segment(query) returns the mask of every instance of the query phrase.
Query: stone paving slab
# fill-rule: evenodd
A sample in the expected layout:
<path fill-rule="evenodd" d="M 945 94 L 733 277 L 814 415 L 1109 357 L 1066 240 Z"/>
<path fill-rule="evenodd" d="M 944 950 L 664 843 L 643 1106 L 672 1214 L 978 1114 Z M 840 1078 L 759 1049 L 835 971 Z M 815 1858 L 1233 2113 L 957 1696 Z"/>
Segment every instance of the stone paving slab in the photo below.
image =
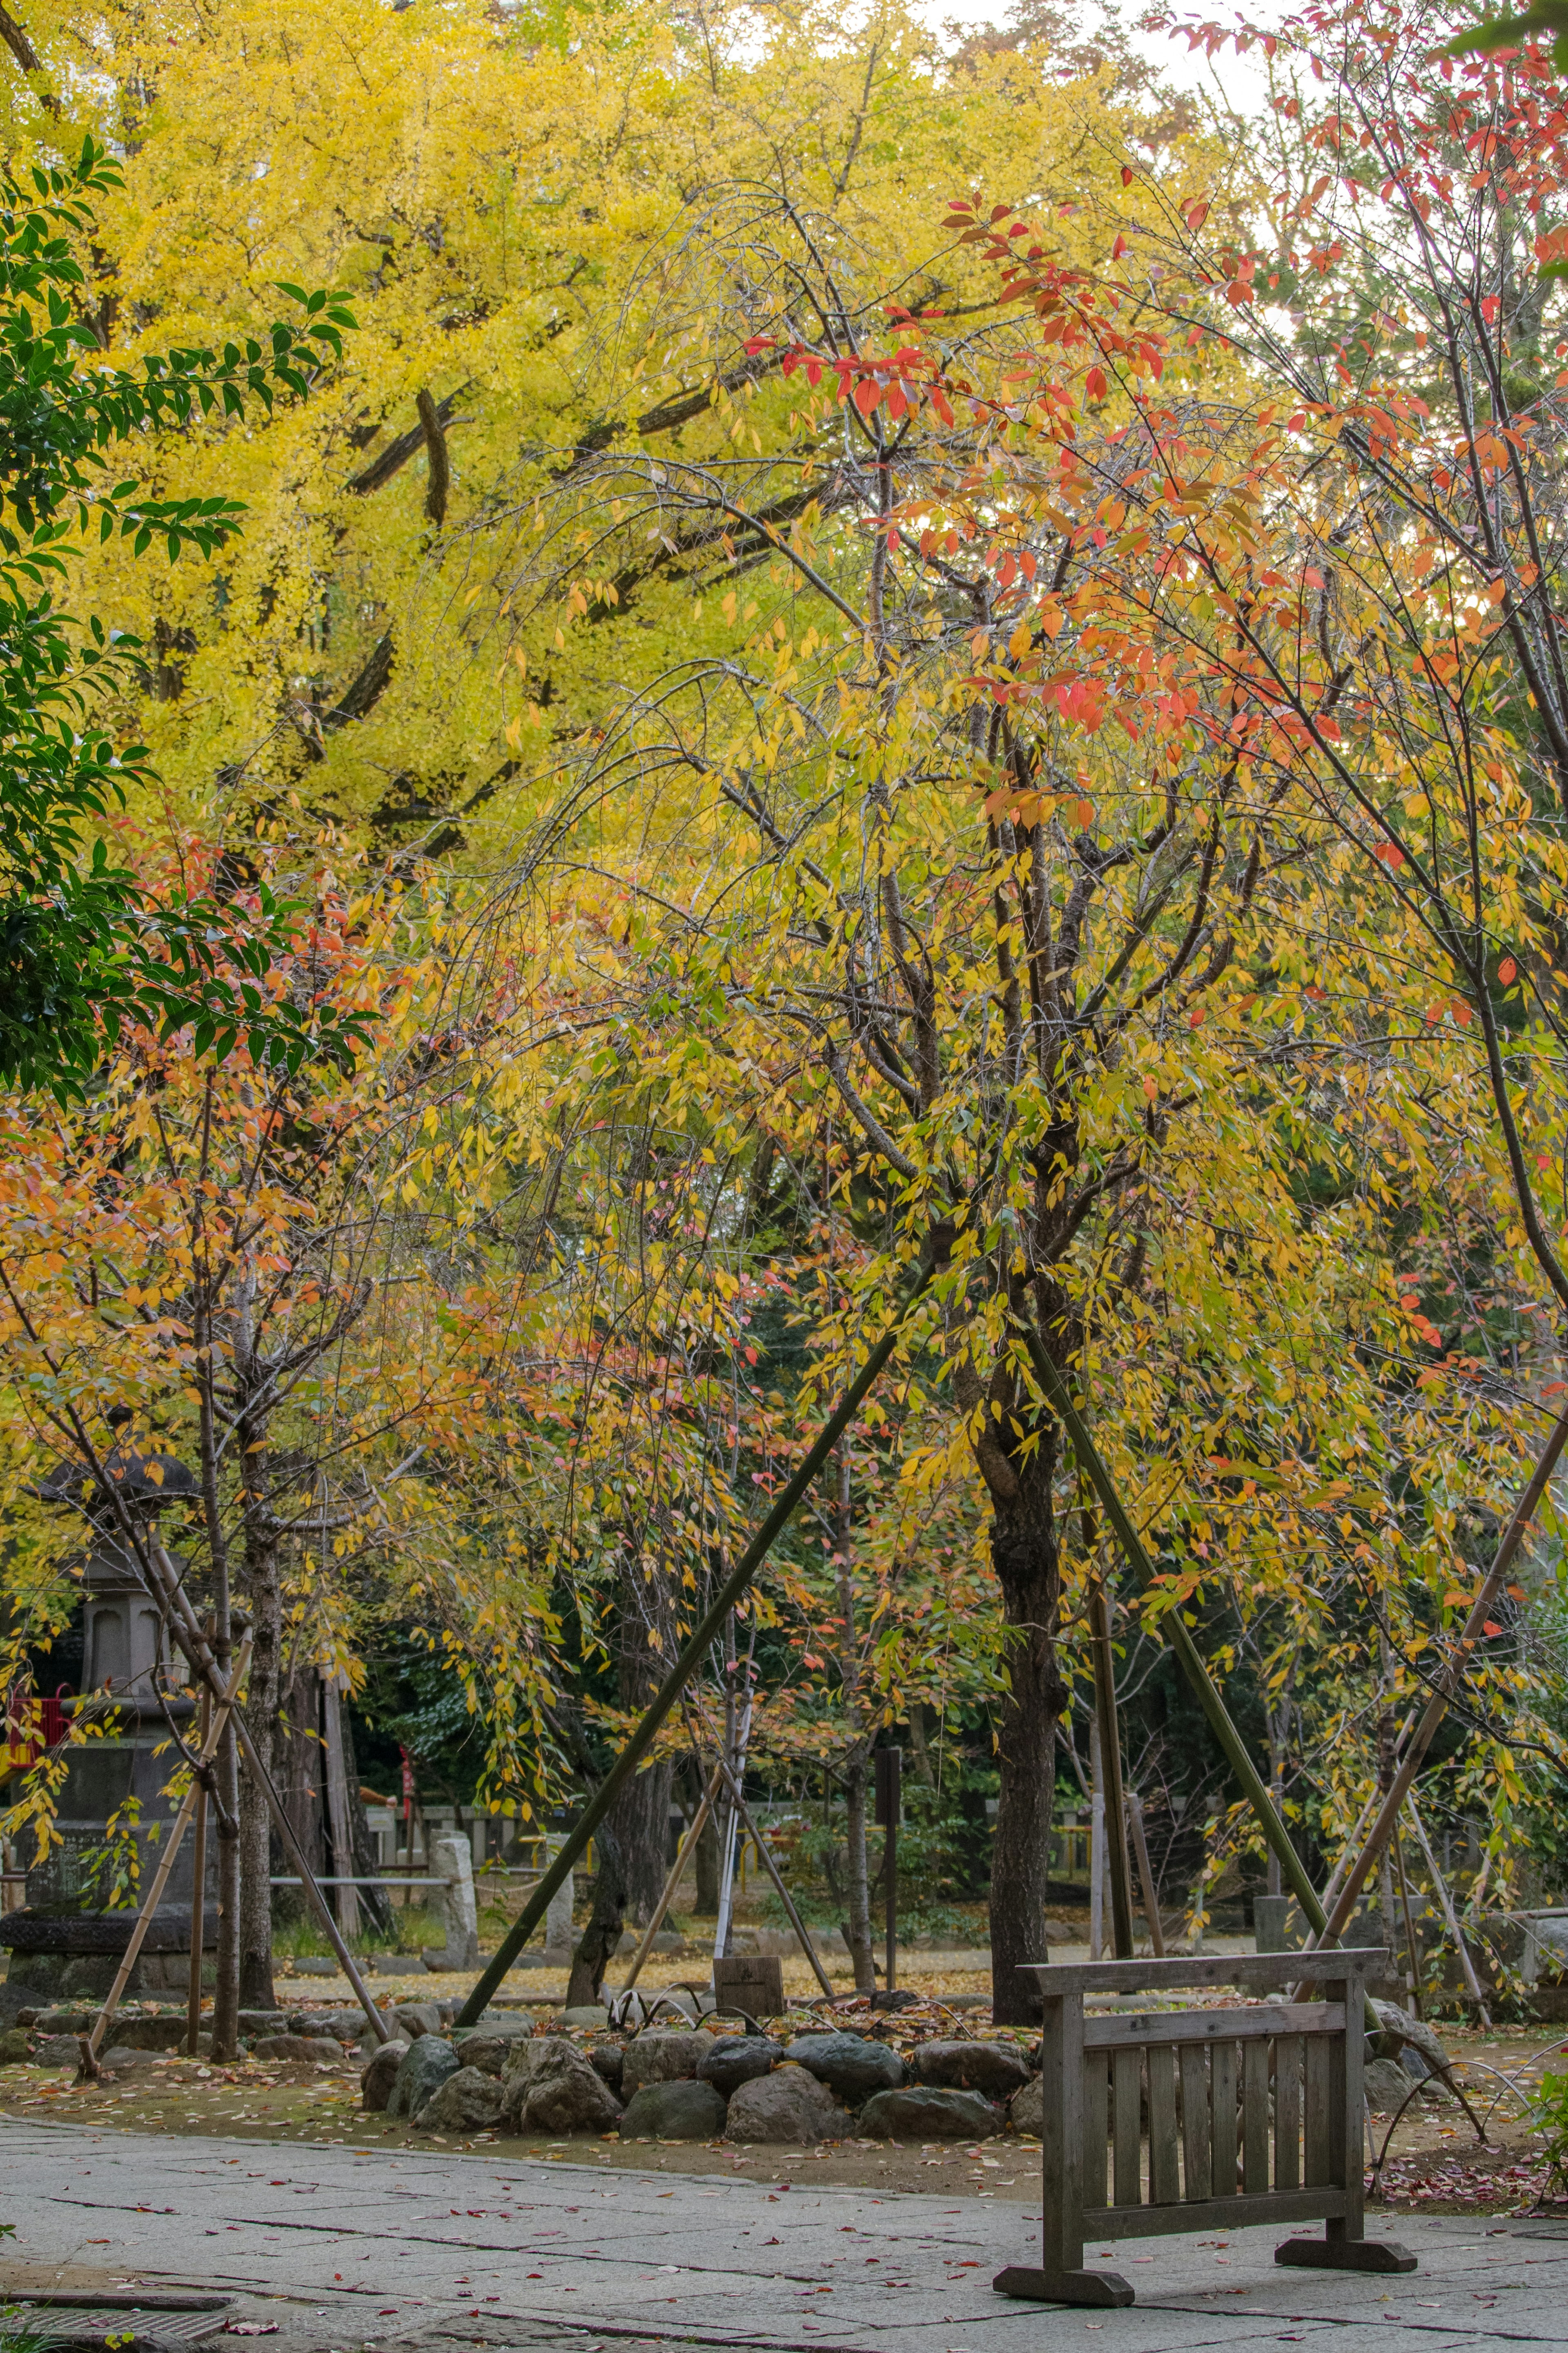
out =
<path fill-rule="evenodd" d="M 17 2226 L 0 2262 L 36 2286 L 49 2265 L 100 2269 L 105 2286 L 225 2288 L 241 2315 L 279 2323 L 279 2353 L 447 2353 L 447 2348 L 514 2346 L 536 2353 L 619 2353 L 704 2347 L 788 2353 L 1226 2353 L 1310 2343 L 1341 2353 L 1504 2353 L 1504 2348 L 1568 2348 L 1568 2231 L 1477 2219 L 1390 2218 L 1373 2226 L 1418 2253 L 1419 2271 L 1397 2277 L 1281 2271 L 1271 2260 L 1278 2230 L 1089 2246 L 1086 2260 L 1120 2271 L 1135 2284 L 1134 2307 L 1099 2313 L 1009 2302 L 989 2285 L 1002 2264 L 1036 2260 L 1037 2208 L 795 2183 L 786 2151 L 772 2181 L 598 2170 L 589 2166 L 489 2157 L 171 2138 L 8 2120 L 0 2125 L 0 2218 Z"/>

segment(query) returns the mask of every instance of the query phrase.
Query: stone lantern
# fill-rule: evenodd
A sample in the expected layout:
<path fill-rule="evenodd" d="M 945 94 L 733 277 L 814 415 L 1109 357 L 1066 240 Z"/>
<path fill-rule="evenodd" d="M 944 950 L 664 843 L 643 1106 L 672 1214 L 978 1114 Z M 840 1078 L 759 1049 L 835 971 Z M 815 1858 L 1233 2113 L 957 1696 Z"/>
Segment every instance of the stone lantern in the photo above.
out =
<path fill-rule="evenodd" d="M 62 1702 L 67 1718 L 88 1704 L 105 1715 L 105 1732 L 69 1750 L 56 1815 L 54 1845 L 27 1867 L 25 1906 L 0 1916 L 0 1944 L 11 1950 L 0 2010 L 105 1992 L 137 1914 L 135 1888 L 112 1889 L 108 1825 L 119 1815 L 121 1843 L 135 1839 L 141 1889 L 148 1884 L 177 1808 L 162 1794 L 178 1761 L 171 1737 L 171 1718 L 186 1736 L 195 1711 L 168 1650 L 158 1610 L 121 1532 L 110 1489 L 134 1524 L 151 1530 L 162 1512 L 197 1501 L 199 1490 L 188 1469 L 173 1457 L 120 1447 L 104 1458 L 101 1479 L 74 1461 L 58 1463 L 36 1491 L 43 1501 L 80 1511 L 91 1534 L 81 1577 L 83 1656 L 79 1694 Z M 182 1990 L 188 1982 L 193 1849 L 184 1842 L 129 1990 Z M 206 1918 L 216 1933 L 216 1907 L 209 1887 Z"/>

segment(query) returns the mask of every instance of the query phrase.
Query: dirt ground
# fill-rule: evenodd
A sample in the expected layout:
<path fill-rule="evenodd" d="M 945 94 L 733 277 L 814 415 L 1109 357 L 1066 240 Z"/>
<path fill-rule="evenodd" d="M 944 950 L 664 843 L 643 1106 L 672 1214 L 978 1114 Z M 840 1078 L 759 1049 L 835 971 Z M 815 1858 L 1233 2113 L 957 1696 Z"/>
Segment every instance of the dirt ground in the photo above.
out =
<path fill-rule="evenodd" d="M 471 2147 L 521 2158 L 590 2160 L 607 2168 L 711 2174 L 717 2160 L 745 2179 L 801 2181 L 1031 2202 L 1040 2191 L 1038 2146 L 1005 2133 L 984 2144 L 908 2147 L 858 2140 L 814 2150 L 696 2143 L 623 2143 L 616 2137 L 554 2142 L 488 2136 L 457 2143 L 362 2110 L 356 2065 L 241 2063 L 228 2068 L 150 2054 L 93 2086 L 26 2066 L 0 2069 L 0 2112 L 35 2121 L 49 2116 L 142 2133 L 351 2146 L 366 2150 Z M 1394 2211 L 1507 2213 L 1531 2210 L 1547 2195 L 1546 2168 L 1526 2105 L 1546 2071 L 1568 2068 L 1568 2051 L 1554 2029 L 1503 2028 L 1486 2034 L 1447 2027 L 1441 2031 L 1487 2137 L 1479 2146 L 1474 2126 L 1445 2094 L 1416 2097 L 1394 2129 L 1379 2200 Z M 1393 2118 L 1373 2118 L 1375 2148 L 1381 2152 Z"/>

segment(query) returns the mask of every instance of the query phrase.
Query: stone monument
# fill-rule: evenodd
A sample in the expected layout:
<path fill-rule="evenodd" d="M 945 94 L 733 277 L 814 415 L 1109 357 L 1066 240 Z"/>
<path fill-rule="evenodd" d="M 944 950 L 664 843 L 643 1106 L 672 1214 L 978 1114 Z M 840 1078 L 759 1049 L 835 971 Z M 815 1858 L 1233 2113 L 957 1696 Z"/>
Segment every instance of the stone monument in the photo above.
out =
<path fill-rule="evenodd" d="M 171 1654 L 158 1609 L 121 1535 L 107 1484 L 110 1480 L 132 1519 L 149 1528 L 162 1511 L 195 1501 L 198 1491 L 188 1469 L 172 1457 L 117 1449 L 104 1461 L 102 1482 L 77 1462 L 60 1463 L 37 1491 L 44 1501 L 79 1509 L 91 1532 L 81 1575 L 82 1665 L 79 1692 L 61 1701 L 66 1720 L 90 1707 L 101 1718 L 102 1731 L 67 1752 L 51 1844 L 29 1860 L 27 1833 L 18 1842 L 26 1873 L 25 1905 L 0 1917 L 0 1946 L 11 1948 L 0 2011 L 16 2012 L 20 1993 L 31 2004 L 106 1992 L 137 1911 L 136 1887 L 147 1885 L 177 1808 L 163 1793 L 177 1764 L 170 1727 L 188 1736 L 196 1711 Z M 193 1848 L 185 1841 L 129 1990 L 181 1990 L 188 1984 Z M 206 1942 L 216 1944 L 216 1897 L 209 1879 Z M 138 1865 L 134 1883 L 125 1866 L 132 1850 Z"/>

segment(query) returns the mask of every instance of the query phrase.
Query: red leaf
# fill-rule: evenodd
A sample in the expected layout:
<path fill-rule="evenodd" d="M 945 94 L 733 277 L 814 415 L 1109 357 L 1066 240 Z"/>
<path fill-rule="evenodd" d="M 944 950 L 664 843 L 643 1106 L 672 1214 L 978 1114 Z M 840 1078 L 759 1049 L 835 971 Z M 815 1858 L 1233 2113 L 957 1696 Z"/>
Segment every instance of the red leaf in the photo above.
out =
<path fill-rule="evenodd" d="M 1396 870 L 1405 862 L 1404 851 L 1397 844 L 1390 841 L 1383 841 L 1374 845 L 1373 853 L 1374 857 L 1392 870 Z"/>
<path fill-rule="evenodd" d="M 1131 166 L 1123 165 L 1121 169 L 1121 182 L 1124 186 L 1131 185 L 1134 174 Z"/>
<path fill-rule="evenodd" d="M 1207 200 L 1199 200 L 1190 206 L 1185 216 L 1188 228 L 1194 233 L 1201 230 L 1208 216 L 1210 207 Z"/>
<path fill-rule="evenodd" d="M 1106 396 L 1108 386 L 1106 375 L 1101 368 L 1094 367 L 1088 371 L 1085 381 L 1087 394 L 1090 399 L 1100 400 Z"/>

